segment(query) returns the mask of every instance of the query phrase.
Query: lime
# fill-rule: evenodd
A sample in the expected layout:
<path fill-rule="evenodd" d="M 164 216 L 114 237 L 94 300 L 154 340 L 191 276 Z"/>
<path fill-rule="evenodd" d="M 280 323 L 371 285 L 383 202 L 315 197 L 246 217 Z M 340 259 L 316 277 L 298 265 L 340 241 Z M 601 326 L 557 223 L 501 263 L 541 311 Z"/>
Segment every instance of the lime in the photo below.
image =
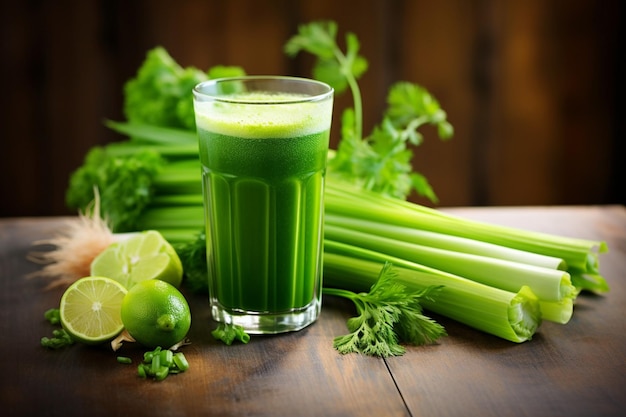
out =
<path fill-rule="evenodd" d="M 184 339 L 191 325 L 191 316 L 188 304 L 182 293 L 169 283 L 159 280 L 147 280 L 138 283 L 130 289 L 122 301 L 121 316 L 124 326 L 130 335 L 139 343 L 149 348 L 161 347 L 166 349 L 171 347 Z"/>
<path fill-rule="evenodd" d="M 77 341 L 89 344 L 98 344 L 112 339 L 123 330 L 123 324 L 120 313 L 122 302 L 127 292 L 126 288 L 116 281 L 105 277 L 92 276 L 79 279 L 66 289 L 60 301 L 60 320 L 63 327 L 70 336 Z"/>
<path fill-rule="evenodd" d="M 109 246 L 94 259 L 91 264 L 91 275 L 108 277 L 114 279 L 129 289 L 137 283 L 145 280 L 156 279 L 168 282 L 178 288 L 182 282 L 183 268 L 180 259 L 172 246 L 159 232 L 151 230 L 139 233 L 125 240 L 114 243 Z"/>

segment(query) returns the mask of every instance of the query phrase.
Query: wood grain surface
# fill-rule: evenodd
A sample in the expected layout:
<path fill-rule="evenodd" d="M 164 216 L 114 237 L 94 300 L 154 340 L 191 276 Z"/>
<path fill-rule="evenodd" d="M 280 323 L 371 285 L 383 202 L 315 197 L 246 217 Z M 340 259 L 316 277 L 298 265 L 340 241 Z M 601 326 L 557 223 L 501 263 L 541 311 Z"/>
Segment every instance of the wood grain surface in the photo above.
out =
<path fill-rule="evenodd" d="M 544 323 L 531 342 L 513 344 L 440 317 L 433 317 L 446 326 L 449 335 L 433 346 L 409 347 L 405 356 L 384 359 L 338 354 L 332 347 L 332 338 L 346 332 L 345 322 L 354 312 L 350 303 L 327 296 L 319 322 L 300 332 L 277 336 L 255 337 L 246 345 L 225 346 L 210 336 L 213 326 L 205 297 L 186 293 L 192 312 L 191 345 L 182 348 L 191 366 L 186 373 L 170 376 L 162 382 L 143 380 L 136 376 L 136 366 L 145 349 L 127 343 L 120 353 L 133 359 L 135 365 L 120 365 L 109 348 L 76 345 L 54 352 L 40 346 L 40 337 L 50 335 L 53 327 L 43 319 L 44 311 L 58 305 L 62 290 L 44 291 L 45 280 L 25 278 L 40 267 L 26 260 L 32 242 L 55 235 L 69 218 L 12 218 L 0 220 L 0 407 L 3 416 L 199 416 L 534 416 L 622 416 L 626 411 L 626 327 L 625 323 L 626 211 L 623 206 L 552 207 L 460 208 L 447 210 L 471 218 L 558 234 L 606 241 L 611 251 L 601 256 L 601 270 L 612 289 L 604 296 L 581 295 L 572 320 L 566 325 Z"/>

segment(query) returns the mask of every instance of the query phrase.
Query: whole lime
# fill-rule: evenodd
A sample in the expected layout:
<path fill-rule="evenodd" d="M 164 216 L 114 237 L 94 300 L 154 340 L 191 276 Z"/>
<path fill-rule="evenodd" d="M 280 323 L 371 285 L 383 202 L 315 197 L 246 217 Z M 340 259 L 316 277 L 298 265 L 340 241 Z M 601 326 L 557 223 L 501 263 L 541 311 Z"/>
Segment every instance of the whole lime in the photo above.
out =
<path fill-rule="evenodd" d="M 121 308 L 121 318 L 125 328 L 136 341 L 149 348 L 161 347 L 166 349 L 171 347 L 184 339 L 188 332 L 191 324 L 191 315 L 188 303 L 182 293 L 175 287 L 167 282 L 156 279 L 152 279 L 139 282 L 133 286 L 123 298 Z"/>

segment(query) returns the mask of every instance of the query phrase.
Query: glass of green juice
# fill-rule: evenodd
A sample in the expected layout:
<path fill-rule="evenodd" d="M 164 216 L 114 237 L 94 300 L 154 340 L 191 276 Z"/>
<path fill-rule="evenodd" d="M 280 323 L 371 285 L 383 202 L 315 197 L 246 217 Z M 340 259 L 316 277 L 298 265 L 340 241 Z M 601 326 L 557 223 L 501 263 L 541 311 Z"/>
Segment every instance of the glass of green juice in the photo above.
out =
<path fill-rule="evenodd" d="M 269 334 L 300 330 L 317 320 L 321 307 L 323 232 L 323 192 L 333 104 L 333 89 L 325 83 L 303 78 L 279 76 L 247 76 L 209 80 L 194 87 L 193 96 L 202 172 L 209 272 L 209 299 L 213 320 L 239 325 L 251 334 Z"/>

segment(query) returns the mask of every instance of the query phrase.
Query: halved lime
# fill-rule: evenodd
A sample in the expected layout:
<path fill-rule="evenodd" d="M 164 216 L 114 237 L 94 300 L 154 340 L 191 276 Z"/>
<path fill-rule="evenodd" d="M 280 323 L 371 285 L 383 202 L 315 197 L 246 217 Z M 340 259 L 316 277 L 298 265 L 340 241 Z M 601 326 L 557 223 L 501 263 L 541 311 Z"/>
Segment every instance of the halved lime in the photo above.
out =
<path fill-rule="evenodd" d="M 140 233 L 122 241 L 114 243 L 102 252 L 91 262 L 91 276 L 104 276 L 115 280 L 129 289 L 139 282 L 151 279 L 158 279 L 179 287 L 182 281 L 183 269 L 180 259 L 172 246 L 159 232 L 150 230 Z"/>
<path fill-rule="evenodd" d="M 121 307 L 123 299 L 127 292 L 126 288 L 116 281 L 105 277 L 92 276 L 82 278 L 74 282 L 63 294 L 60 303 L 60 317 L 61 323 L 66 332 L 77 341 L 89 344 L 97 344 L 111 340 L 123 330 L 123 323 L 121 319 Z"/>

